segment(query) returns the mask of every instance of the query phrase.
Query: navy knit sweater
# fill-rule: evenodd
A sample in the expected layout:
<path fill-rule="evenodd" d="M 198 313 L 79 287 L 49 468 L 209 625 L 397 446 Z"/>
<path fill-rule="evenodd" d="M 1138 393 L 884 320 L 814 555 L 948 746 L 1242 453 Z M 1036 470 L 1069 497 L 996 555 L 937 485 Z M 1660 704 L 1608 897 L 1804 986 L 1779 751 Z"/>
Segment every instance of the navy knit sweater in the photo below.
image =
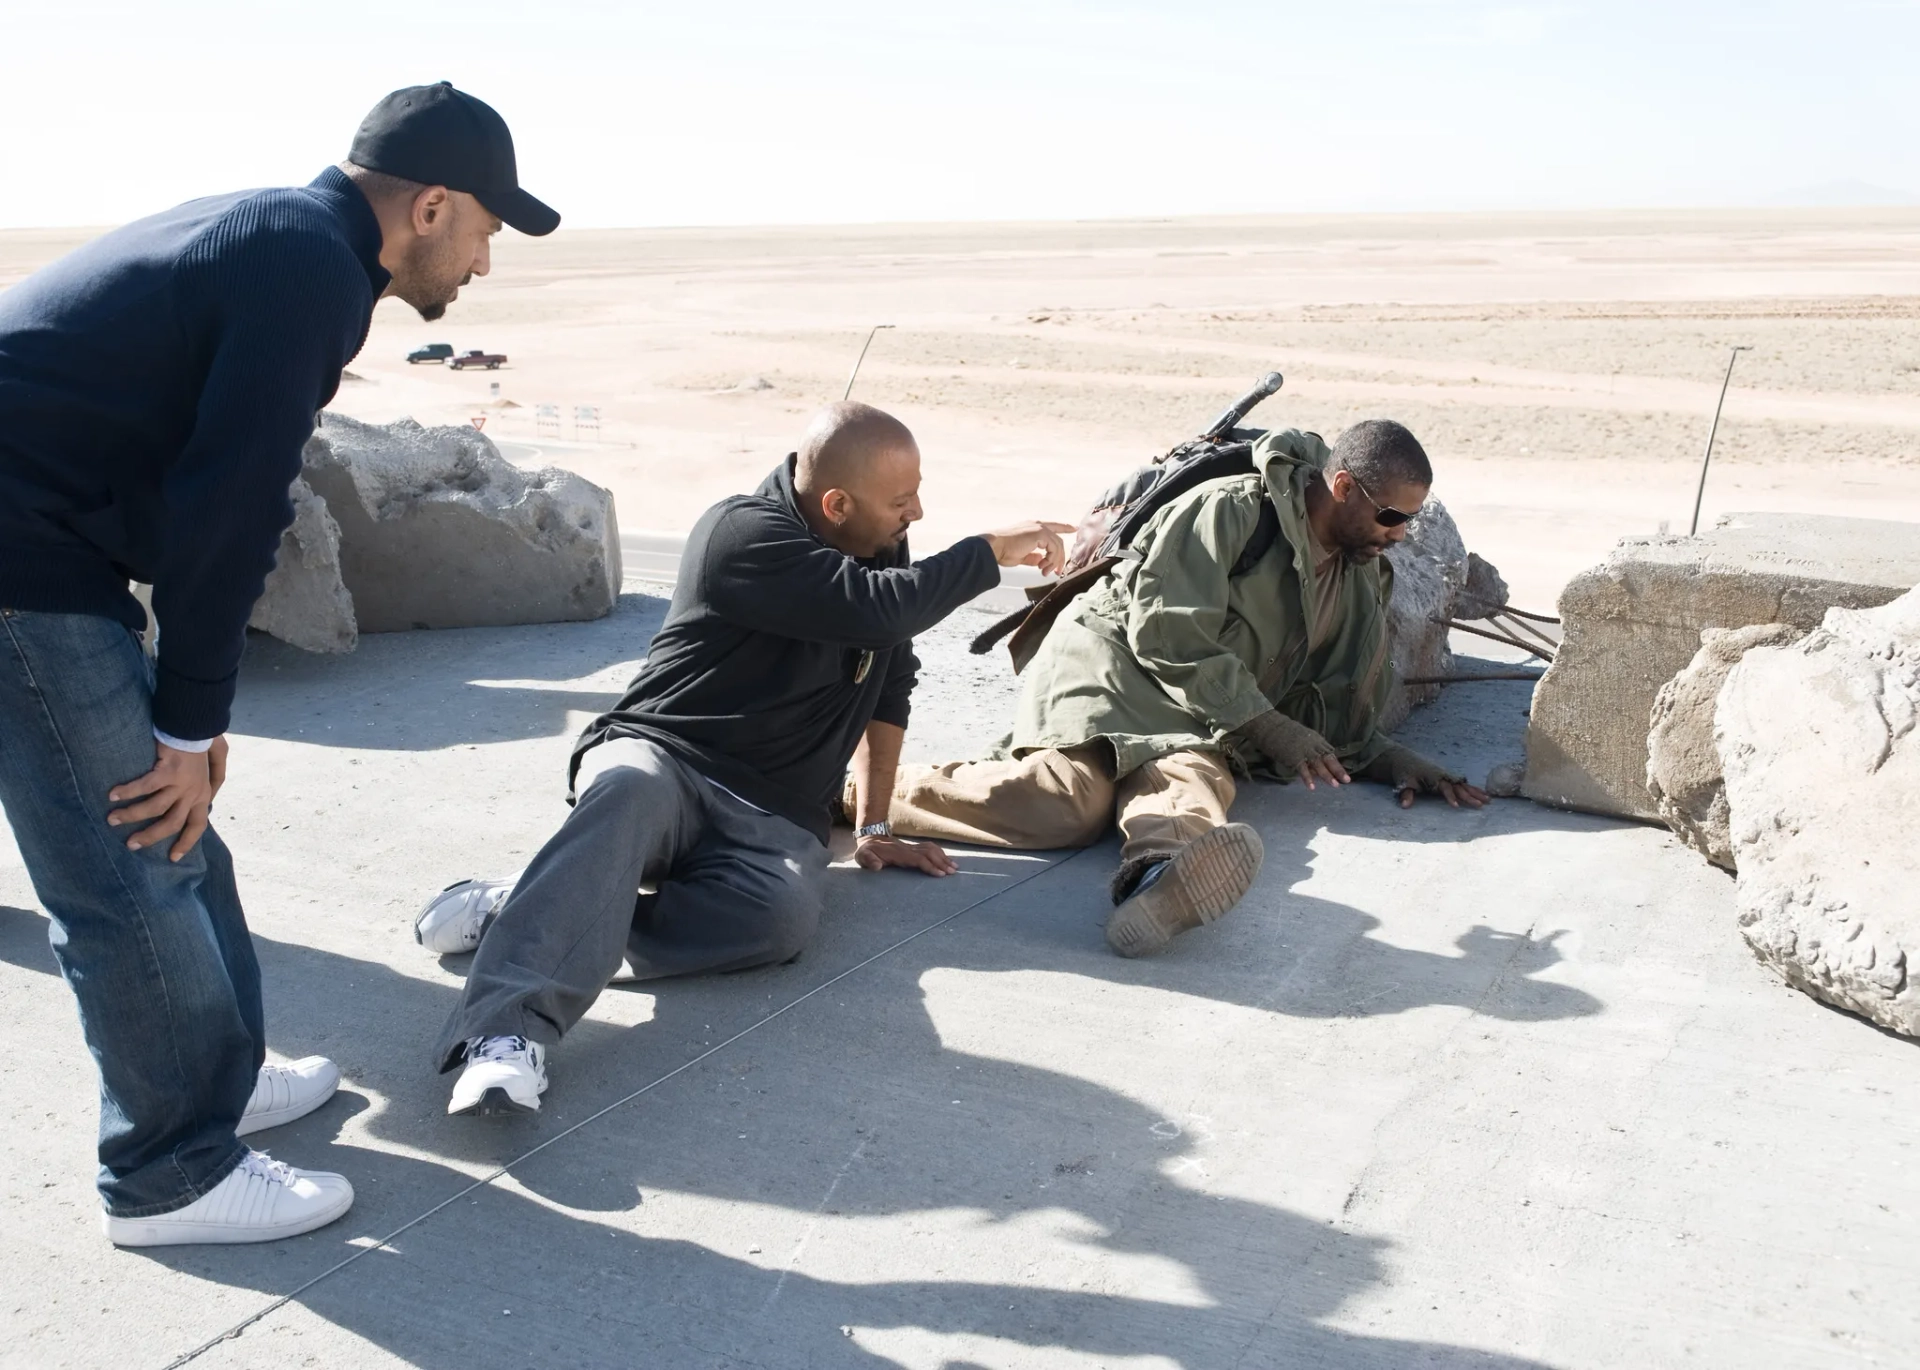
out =
<path fill-rule="evenodd" d="M 0 294 L 0 608 L 99 615 L 140 630 L 146 619 L 127 582 L 150 582 L 160 631 L 153 725 L 182 740 L 203 740 L 226 731 L 247 621 L 293 514 L 288 492 L 317 413 L 335 394 L 342 370 L 363 344 L 375 302 L 390 278 L 378 261 L 382 234 L 369 204 L 344 174 L 331 167 L 305 188 L 255 191 L 199 200 L 110 232 Z"/>

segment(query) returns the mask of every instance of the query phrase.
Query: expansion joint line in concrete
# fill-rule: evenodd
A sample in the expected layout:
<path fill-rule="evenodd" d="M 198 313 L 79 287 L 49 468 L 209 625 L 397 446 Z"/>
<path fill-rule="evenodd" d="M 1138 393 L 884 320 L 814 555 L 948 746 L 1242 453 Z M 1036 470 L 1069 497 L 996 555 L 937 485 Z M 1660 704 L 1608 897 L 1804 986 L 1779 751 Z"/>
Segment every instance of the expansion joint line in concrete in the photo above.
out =
<path fill-rule="evenodd" d="M 242 1335 L 246 1330 L 375 1251 L 386 1248 L 400 1236 L 470 1194 L 497 1181 L 525 1161 L 718 1054 L 802 1004 L 924 936 L 951 923 L 979 907 L 1072 860 L 1081 852 L 1045 863 L 1033 871 L 910 934 L 803 993 L 738 1032 L 602 1108 L 563 1131 L 533 1147 L 402 1224 L 378 1242 L 367 1245 L 168 1363 L 162 1370 L 178 1370 L 219 1345 Z"/>

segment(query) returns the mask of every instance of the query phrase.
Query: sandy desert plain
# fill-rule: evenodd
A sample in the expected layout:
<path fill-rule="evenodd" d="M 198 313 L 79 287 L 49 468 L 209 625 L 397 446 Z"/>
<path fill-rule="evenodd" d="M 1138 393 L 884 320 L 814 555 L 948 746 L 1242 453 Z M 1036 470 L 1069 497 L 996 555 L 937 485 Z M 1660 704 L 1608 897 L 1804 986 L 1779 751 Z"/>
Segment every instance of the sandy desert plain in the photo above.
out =
<path fill-rule="evenodd" d="M 1180 219 L 1073 223 L 567 231 L 543 241 L 502 234 L 491 278 L 472 284 L 442 322 L 426 325 L 398 301 L 385 301 L 334 407 L 361 418 L 461 422 L 479 414 L 513 458 L 565 464 L 615 491 L 624 532 L 682 532 L 714 498 L 750 487 L 793 442 L 813 406 L 839 395 L 868 327 L 882 322 L 855 394 L 897 412 L 920 434 L 926 460 L 924 551 L 1014 516 L 1076 517 L 1092 494 L 1148 455 L 1193 432 L 1261 371 L 1281 369 L 1288 385 L 1257 417 L 1329 436 L 1358 417 L 1395 416 L 1423 437 L 1468 543 L 1503 567 L 1520 604 L 1546 608 L 1566 579 L 1626 534 L 1686 528 L 1709 419 L 1730 345 L 1744 344 L 1720 430 L 1702 523 L 1731 510 L 1789 509 L 1920 519 L 1920 209 Z M 0 233 L 0 287 L 86 236 L 74 230 Z M 408 349 L 431 340 L 507 353 L 505 369 L 459 373 L 404 362 Z M 598 433 L 575 423 L 580 405 L 597 410 Z"/>

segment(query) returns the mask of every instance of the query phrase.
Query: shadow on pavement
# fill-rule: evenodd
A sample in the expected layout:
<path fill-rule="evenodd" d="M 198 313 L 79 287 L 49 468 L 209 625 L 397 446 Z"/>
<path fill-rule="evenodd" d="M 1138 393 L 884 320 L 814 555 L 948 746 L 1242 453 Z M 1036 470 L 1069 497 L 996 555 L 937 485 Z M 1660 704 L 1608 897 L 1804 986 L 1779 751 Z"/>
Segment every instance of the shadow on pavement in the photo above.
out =
<path fill-rule="evenodd" d="M 1603 1006 L 1584 992 L 1533 977 L 1559 959 L 1553 937 L 1477 924 L 1456 937 L 1457 956 L 1399 947 L 1372 937 L 1380 920 L 1341 902 L 1299 893 L 1318 831 L 1414 842 L 1461 842 L 1583 822 L 1512 801 L 1478 816 L 1431 806 L 1405 816 L 1372 787 L 1315 804 L 1250 787 L 1238 808 L 1267 835 L 1267 866 L 1244 908 L 1151 961 L 1121 961 L 1103 943 L 1111 840 L 923 937 L 517 1167 L 511 1180 L 472 1194 L 300 1298 L 311 1312 L 425 1370 L 527 1365 L 892 1365 L 921 1337 L 910 1364 L 983 1365 L 1024 1346 L 1110 1357 L 1155 1355 L 1192 1370 L 1258 1365 L 1517 1367 L 1530 1362 L 1455 1346 L 1375 1337 L 1327 1325 L 1346 1302 L 1387 1280 L 1386 1241 L 1249 1199 L 1208 1194 L 1184 1178 L 1205 1156 L 1202 1137 L 1117 1089 L 1059 1070 L 962 1050 L 943 1042 L 926 986 L 940 972 L 1050 973 L 1305 1018 L 1384 1015 L 1441 1005 L 1531 1021 L 1593 1014 Z M 590 1018 L 554 1054 L 554 1089 L 542 1117 L 495 1124 L 443 1116 L 448 1078 L 434 1075 L 426 1054 L 458 988 L 329 951 L 259 937 L 274 1049 L 290 1056 L 323 1051 L 341 1061 L 350 1085 L 324 1110 L 259 1140 L 295 1164 L 346 1172 L 360 1193 L 354 1214 L 333 1229 L 265 1248 L 189 1248 L 134 1256 L 270 1297 L 292 1288 L 467 1186 L 472 1175 L 428 1155 L 482 1169 L 505 1162 L 672 1070 L 935 917 L 922 876 L 836 870 L 821 942 L 790 967 L 609 991 L 634 1027 Z M 261 640 L 251 644 L 235 731 L 344 746 L 411 749 L 562 734 L 570 711 L 605 708 L 658 623 L 663 601 L 630 595 L 600 624 L 367 637 L 354 657 L 323 659 Z M 0 960 L 52 973 L 41 914 L 0 907 Z M 405 1154 L 339 1141 L 341 1122 L 369 1108 L 368 1133 Z M 962 862 L 982 882 L 1007 858 L 973 854 Z M 271 1321 L 245 1334 L 242 1360 L 273 1334 Z M 878 1277 L 829 1279 L 805 1272 L 823 1267 Z M 1005 1278 L 1032 1258 L 1049 1271 Z"/>
<path fill-rule="evenodd" d="M 260 634 L 250 634 L 232 724 L 233 733 L 339 747 L 385 750 L 433 750 L 454 745 L 551 737 L 569 731 L 569 712 L 599 713 L 617 702 L 666 612 L 665 599 L 628 592 L 608 617 L 592 622 L 364 635 L 353 653 L 341 656 L 314 655 Z"/>
<path fill-rule="evenodd" d="M 900 1345 L 930 1347 L 905 1364 L 975 1364 L 931 1351 L 954 1342 L 991 1358 L 1020 1348 L 1063 1348 L 1096 1356 L 1161 1356 L 1190 1370 L 1261 1365 L 1520 1367 L 1534 1362 L 1460 1347 L 1369 1336 L 1324 1325 L 1344 1302 L 1385 1279 L 1385 1242 L 1257 1202 L 1205 1193 L 1179 1178 L 1196 1140 L 1132 1098 L 1073 1076 L 944 1048 L 914 983 L 947 960 L 934 933 L 871 969 L 876 980 L 817 997 L 717 1056 L 516 1167 L 513 1182 L 474 1193 L 300 1298 L 309 1311 L 425 1370 L 521 1365 L 894 1366 Z M 421 1151 L 497 1165 L 631 1091 L 838 970 L 819 964 L 653 985 L 654 1019 L 633 1029 L 586 1021 L 555 1054 L 552 1116 L 499 1123 L 442 1116 L 446 1079 L 430 1075 L 425 1048 L 455 992 L 363 962 L 262 939 L 280 1051 L 326 1050 L 342 1019 L 383 1010 L 383 1036 L 407 1046 L 369 1130 L 415 1156 L 338 1143 L 333 1134 L 369 1098 L 351 1094 L 264 1141 L 295 1163 L 347 1172 L 361 1193 L 358 1208 L 340 1227 L 270 1249 L 183 1249 L 144 1257 L 211 1280 L 278 1295 L 352 1252 L 350 1238 L 386 1232 L 471 1183 L 467 1173 L 416 1156 Z M 941 1276 L 954 1244 L 986 1230 L 998 1269 L 1066 1258 L 1082 1288 Z M 911 1279 L 826 1279 L 801 1270 L 804 1264 L 915 1271 Z M 861 1223 L 883 1221 L 885 1246 L 871 1247 Z M 270 1336 L 270 1324 L 249 1331 L 240 1345 Z"/>

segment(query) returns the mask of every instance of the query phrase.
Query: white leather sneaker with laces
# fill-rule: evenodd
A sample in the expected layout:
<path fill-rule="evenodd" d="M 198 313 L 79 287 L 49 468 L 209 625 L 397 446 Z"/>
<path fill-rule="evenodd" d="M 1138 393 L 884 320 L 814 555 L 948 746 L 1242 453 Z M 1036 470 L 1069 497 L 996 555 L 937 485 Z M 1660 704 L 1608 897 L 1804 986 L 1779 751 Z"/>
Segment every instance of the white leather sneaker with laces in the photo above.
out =
<path fill-rule="evenodd" d="M 330 1059 L 320 1056 L 311 1056 L 283 1064 L 268 1063 L 262 1066 L 244 1114 L 235 1131 L 242 1136 L 289 1123 L 315 1110 L 334 1094 L 340 1079 L 339 1069 Z"/>
<path fill-rule="evenodd" d="M 486 929 L 511 893 L 518 876 L 501 879 L 474 879 L 455 882 L 429 900 L 415 924 L 416 941 L 435 955 L 455 955 L 475 951 Z"/>
<path fill-rule="evenodd" d="M 451 1115 L 496 1116 L 537 1112 L 548 1084 L 544 1068 L 546 1047 L 518 1035 L 471 1038 L 466 1045 L 466 1064 L 454 1088 L 446 1111 Z"/>
<path fill-rule="evenodd" d="M 103 1213 L 105 1235 L 116 1245 L 135 1247 L 194 1244 L 236 1244 L 276 1240 L 312 1231 L 342 1217 L 353 1204 L 354 1192 L 349 1182 L 339 1174 L 295 1169 L 251 1149 L 233 1171 L 203 1196 L 183 1208 L 148 1217 L 125 1218 Z"/>

